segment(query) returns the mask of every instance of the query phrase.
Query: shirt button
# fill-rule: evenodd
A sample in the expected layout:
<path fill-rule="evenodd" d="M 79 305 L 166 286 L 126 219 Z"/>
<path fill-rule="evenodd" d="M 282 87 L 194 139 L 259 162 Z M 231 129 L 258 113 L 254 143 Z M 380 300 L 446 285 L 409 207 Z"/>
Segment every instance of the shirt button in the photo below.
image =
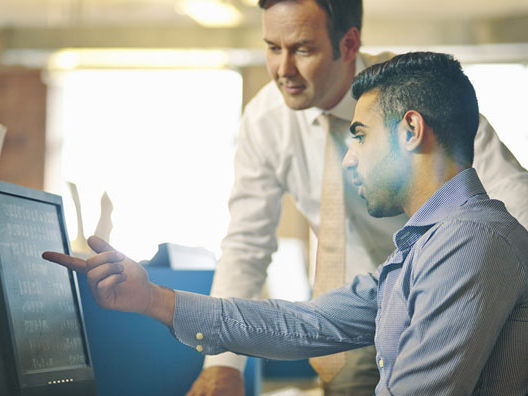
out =
<path fill-rule="evenodd" d="M 196 334 L 196 339 L 198 340 L 202 340 L 204 337 L 203 333 L 199 332 Z"/>
<path fill-rule="evenodd" d="M 379 362 L 379 367 L 382 368 L 384 367 L 384 363 L 383 359 L 379 359 L 378 364 Z"/>
<path fill-rule="evenodd" d="M 198 345 L 197 344 L 196 349 L 198 352 L 202 352 L 203 351 L 203 347 L 202 345 Z"/>

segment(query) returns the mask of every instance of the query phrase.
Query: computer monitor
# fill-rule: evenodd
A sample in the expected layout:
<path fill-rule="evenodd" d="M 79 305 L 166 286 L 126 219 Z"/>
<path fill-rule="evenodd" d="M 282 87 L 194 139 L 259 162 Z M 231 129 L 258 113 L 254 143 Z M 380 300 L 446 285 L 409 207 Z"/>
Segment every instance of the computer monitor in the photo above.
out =
<path fill-rule="evenodd" d="M 61 197 L 28 188 L 0 182 L 0 383 L 0 395 L 19 396 L 63 395 L 90 396 L 97 394 L 75 274 L 63 267 L 46 261 L 40 257 L 43 251 L 54 251 L 70 253 L 69 242 L 65 226 Z"/>

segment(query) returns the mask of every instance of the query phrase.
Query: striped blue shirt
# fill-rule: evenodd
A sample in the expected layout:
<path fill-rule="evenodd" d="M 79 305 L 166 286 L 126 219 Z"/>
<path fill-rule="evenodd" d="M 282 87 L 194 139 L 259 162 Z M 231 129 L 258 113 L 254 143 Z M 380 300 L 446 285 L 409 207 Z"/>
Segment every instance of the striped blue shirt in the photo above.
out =
<path fill-rule="evenodd" d="M 441 187 L 394 236 L 395 250 L 374 274 L 359 276 L 350 284 L 325 294 L 309 302 L 294 303 L 276 300 L 255 301 L 239 299 L 220 299 L 177 291 L 173 333 L 180 341 L 208 354 L 217 354 L 228 350 L 242 354 L 279 359 L 300 359 L 375 344 L 380 378 L 375 395 L 449 395 L 528 396 L 528 233 L 506 210 L 501 202 L 489 199 L 474 169 L 466 169 Z"/>

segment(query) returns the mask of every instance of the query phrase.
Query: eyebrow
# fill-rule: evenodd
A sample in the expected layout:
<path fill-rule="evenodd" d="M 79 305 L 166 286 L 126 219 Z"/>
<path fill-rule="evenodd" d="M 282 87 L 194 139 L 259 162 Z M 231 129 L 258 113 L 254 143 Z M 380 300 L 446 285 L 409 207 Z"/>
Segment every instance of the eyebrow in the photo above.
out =
<path fill-rule="evenodd" d="M 311 44 L 315 41 L 313 40 L 311 40 L 305 39 L 295 43 L 294 44 L 295 47 L 299 47 L 305 45 L 313 45 Z M 263 40 L 266 44 L 271 45 L 276 45 L 275 43 L 265 38 L 263 38 Z"/>
<path fill-rule="evenodd" d="M 356 128 L 361 127 L 366 127 L 366 125 L 360 122 L 354 122 L 350 127 L 350 131 L 352 135 L 356 135 L 357 133 Z"/>

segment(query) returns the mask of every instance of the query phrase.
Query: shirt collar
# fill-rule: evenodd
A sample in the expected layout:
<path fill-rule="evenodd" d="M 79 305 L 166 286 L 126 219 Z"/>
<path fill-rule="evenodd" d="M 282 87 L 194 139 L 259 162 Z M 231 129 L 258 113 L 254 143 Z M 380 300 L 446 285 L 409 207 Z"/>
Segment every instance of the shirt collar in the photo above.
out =
<path fill-rule="evenodd" d="M 310 124 L 313 124 L 320 115 L 324 113 L 330 114 L 336 117 L 349 122 L 352 120 L 356 104 L 357 101 L 352 97 L 350 89 L 347 92 L 338 104 L 329 110 L 325 110 L 315 107 L 309 108 L 304 111 Z M 365 62 L 361 53 L 357 53 L 355 58 L 356 66 L 356 75 L 360 72 L 365 69 Z"/>
<path fill-rule="evenodd" d="M 466 203 L 471 197 L 482 194 L 487 194 L 474 168 L 468 168 L 458 174 L 446 183 L 435 192 L 394 236 L 394 242 L 399 250 L 403 250 L 415 243 L 417 239 L 423 235 L 430 227 L 448 217 L 454 213 L 456 209 Z"/>

